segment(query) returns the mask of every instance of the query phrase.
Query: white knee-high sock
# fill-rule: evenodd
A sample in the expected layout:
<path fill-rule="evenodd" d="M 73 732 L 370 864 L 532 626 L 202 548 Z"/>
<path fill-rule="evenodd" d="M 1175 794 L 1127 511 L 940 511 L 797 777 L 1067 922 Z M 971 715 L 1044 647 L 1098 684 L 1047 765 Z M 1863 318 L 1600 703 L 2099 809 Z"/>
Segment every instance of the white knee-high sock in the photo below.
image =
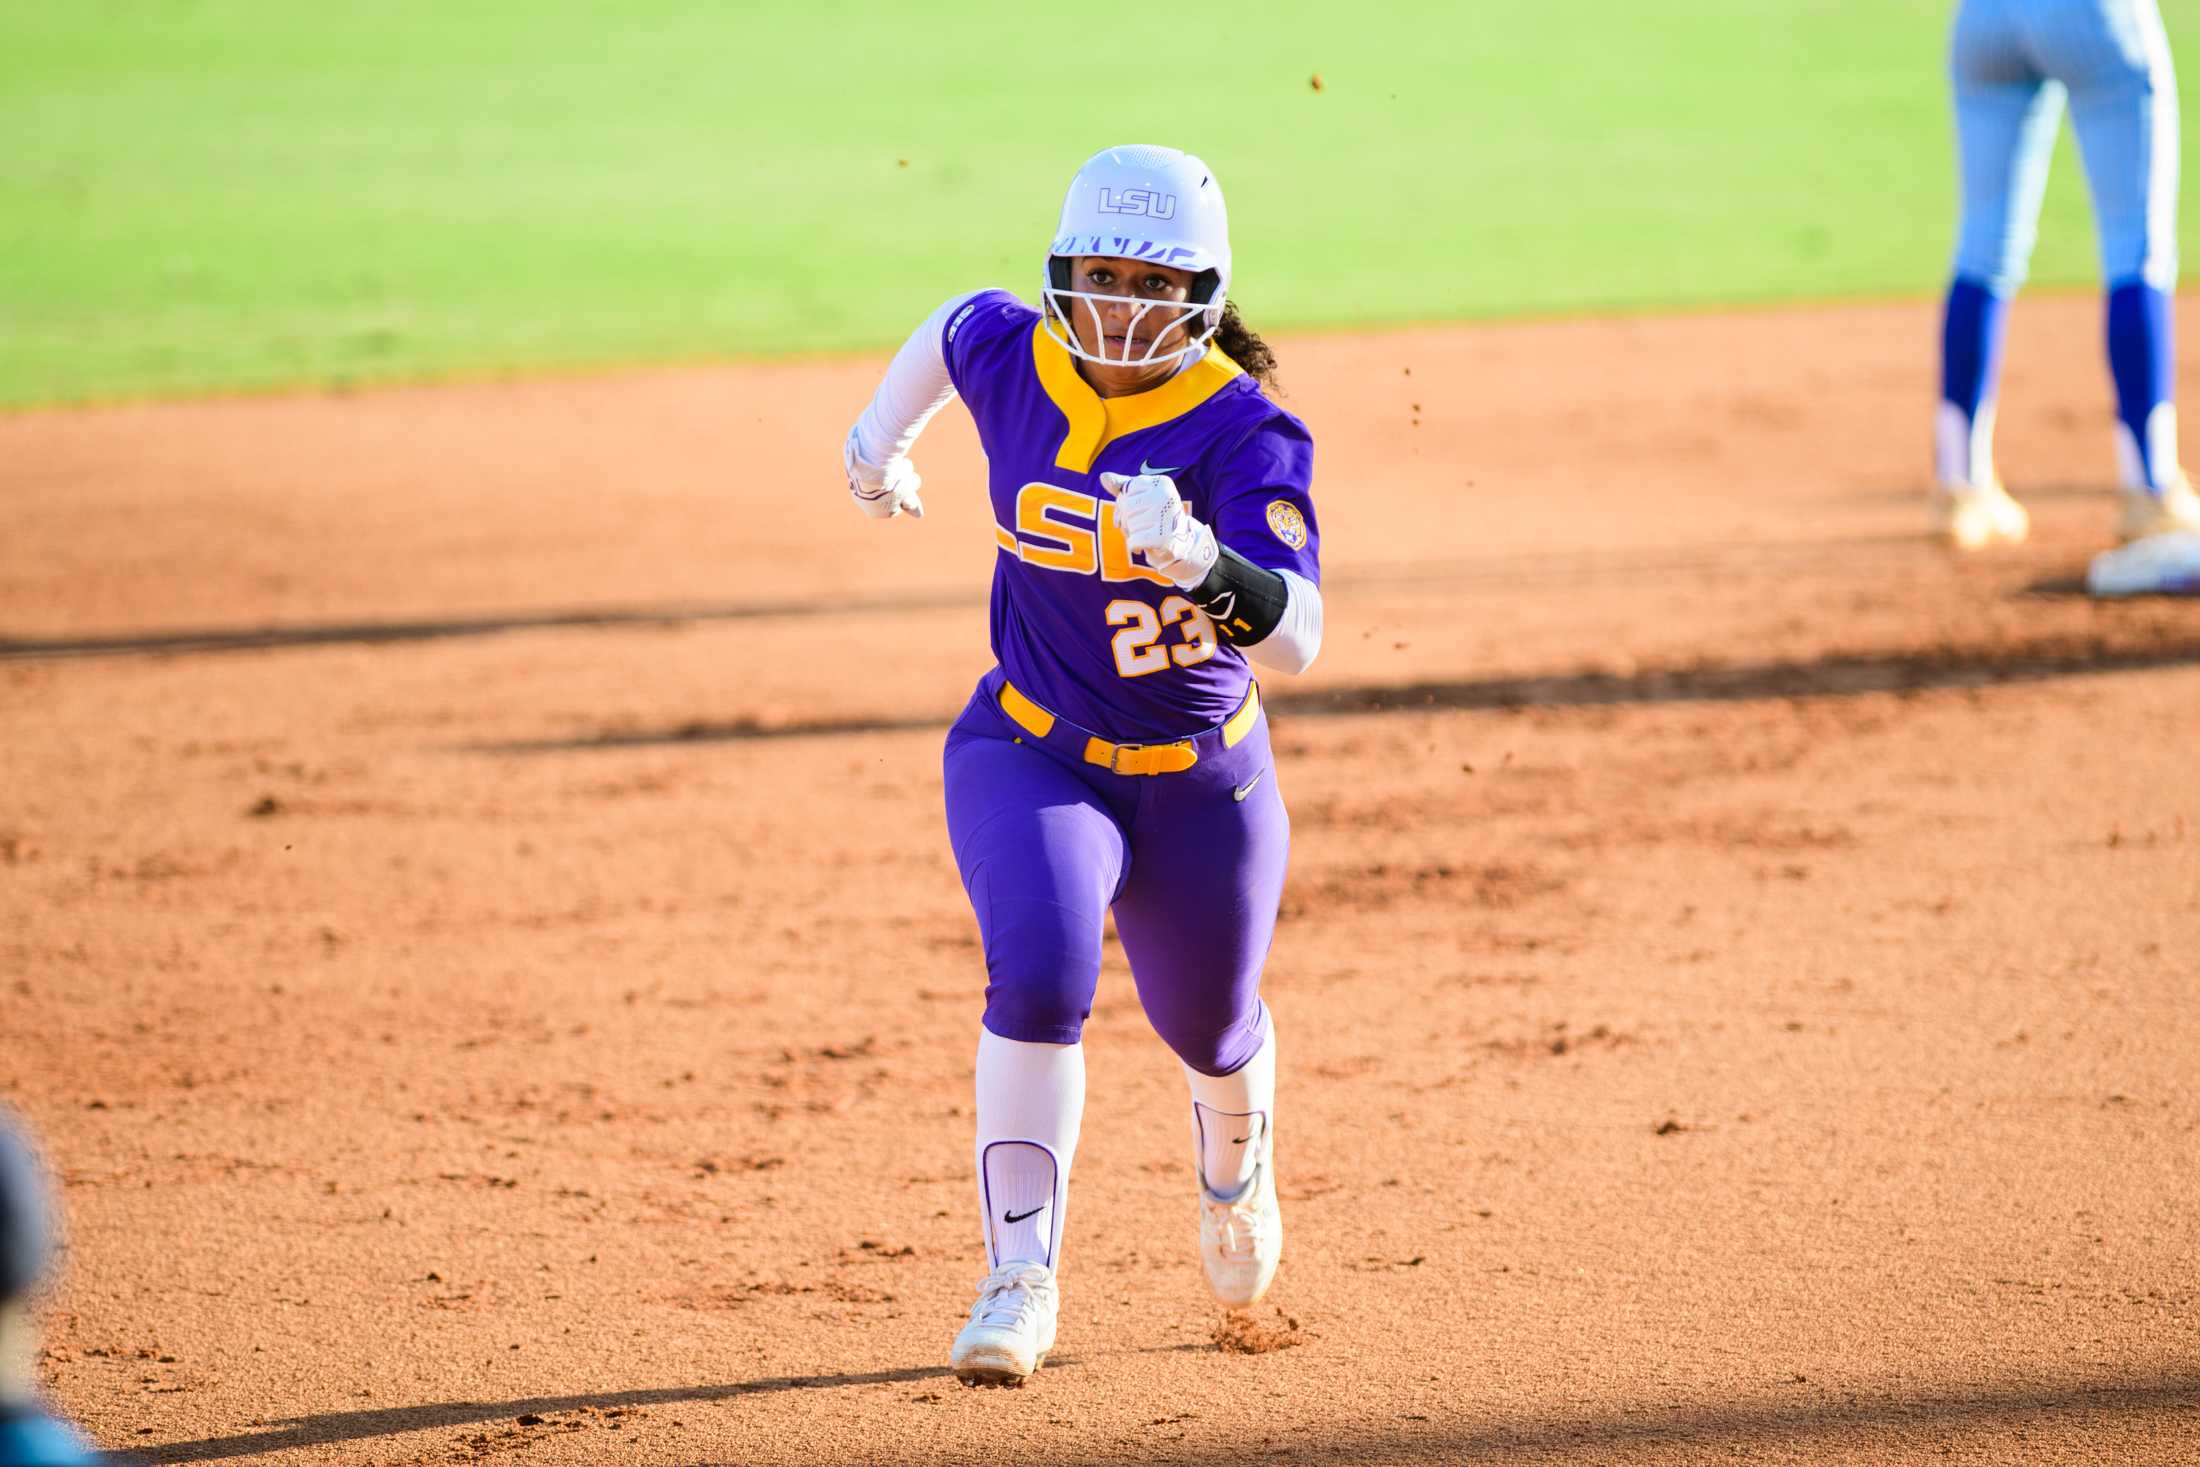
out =
<path fill-rule="evenodd" d="M 1085 1065 L 1081 1044 L 1060 1045 L 1014 1041 L 981 1029 L 976 1066 L 977 1168 L 984 1237 L 991 1269 L 1013 1260 L 1035 1262 L 1058 1270 L 1069 1173 L 1079 1134 L 1085 1089 Z"/>
<path fill-rule="evenodd" d="M 1269 1153 L 1273 1122 L 1276 1066 L 1276 1042 L 1272 1015 L 1268 1033 L 1254 1057 L 1238 1070 L 1223 1076 L 1209 1076 L 1185 1066 L 1193 1103 L 1193 1125 L 1201 1183 L 1209 1193 L 1225 1201 L 1235 1197 L 1250 1180 L 1257 1164 Z"/>
<path fill-rule="evenodd" d="M 1943 486 L 1977 486 L 1999 481 L 1994 461 L 1993 444 L 1996 403 L 1990 398 L 1980 403 L 1975 413 L 1966 413 L 1959 405 L 1943 400 L 1937 407 L 1935 421 L 1935 476 Z"/>

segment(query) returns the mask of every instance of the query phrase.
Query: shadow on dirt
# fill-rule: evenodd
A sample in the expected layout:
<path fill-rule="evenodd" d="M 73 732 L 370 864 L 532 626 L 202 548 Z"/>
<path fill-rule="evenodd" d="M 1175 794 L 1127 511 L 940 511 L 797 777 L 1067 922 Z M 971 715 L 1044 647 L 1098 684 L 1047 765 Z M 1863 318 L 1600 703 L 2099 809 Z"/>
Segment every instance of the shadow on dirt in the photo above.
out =
<path fill-rule="evenodd" d="M 1975 647 L 1949 646 L 1904 651 L 1834 655 L 1816 659 L 1647 669 L 1625 674 L 1601 671 L 1264 692 L 1269 708 L 1282 717 L 1359 715 L 1437 711 L 1607 707 L 1624 705 L 1840 697 L 1984 687 L 2200 664 L 2200 630 L 2191 635 L 2116 645 L 2092 636 L 2047 637 Z M 776 722 L 750 720 L 692 721 L 668 729 L 621 731 L 551 740 L 469 746 L 469 752 L 526 754 L 643 747 L 698 742 L 733 742 L 943 729 L 949 719 L 934 717 L 828 719 Z"/>
<path fill-rule="evenodd" d="M 548 612 L 491 616 L 205 629 L 102 637 L 34 639 L 0 637 L 0 660 L 59 660 L 131 655 L 191 655 L 343 645 L 378 645 L 475 637 L 525 631 L 675 626 L 701 622 L 810 617 L 861 612 L 903 613 L 980 607 L 982 602 L 966 592 L 947 595 L 901 595 L 889 598 L 849 598 L 717 604 L 670 604 L 660 607 Z"/>
<path fill-rule="evenodd" d="M 372 1439 L 402 1433 L 494 1424 L 512 1429 L 521 1440 L 534 1431 L 549 1437 L 572 1429 L 572 1423 L 556 1419 L 563 1413 L 604 1413 L 688 1402 L 709 1403 L 759 1394 L 926 1382 L 950 1389 L 961 1389 L 947 1367 L 912 1368 L 834 1375 L 774 1377 L 727 1384 L 630 1390 L 488 1402 L 453 1402 L 334 1413 L 269 1422 L 261 1429 L 235 1435 L 132 1448 L 136 1460 L 151 1463 L 179 1463 L 222 1460 L 310 1446 Z M 1081 1363 L 1075 1356 L 1057 1355 L 1047 1360 L 1047 1372 L 1077 1368 Z M 664 1433 L 639 1420 L 635 1427 L 661 1439 Z M 542 1418 L 523 1425 L 520 1418 Z"/>
<path fill-rule="evenodd" d="M 2120 646 L 2092 637 L 2051 636 L 1979 646 L 1946 645 L 1920 649 L 1830 655 L 1811 659 L 1653 668 L 1624 674 L 1598 671 L 1556 675 L 1338 688 L 1275 695 L 1269 702 L 1278 711 L 1297 714 L 1340 714 L 1535 707 L 1574 707 L 1899 694 L 1981 687 L 2200 664 L 2200 630 L 2191 635 L 2161 638 Z"/>
<path fill-rule="evenodd" d="M 2165 1444 L 2181 1439 L 2200 1404 L 2200 1376 L 2107 1387 L 2046 1384 L 1980 1388 L 1967 1393 L 1867 1396 L 1839 1401 L 1754 1401 L 1715 1406 L 1621 1408 L 1624 1414 L 1586 1415 L 1472 1425 L 1406 1417 L 1391 1423 L 1346 1425 L 1323 1438 L 1302 1432 L 1280 1434 L 1285 1440 L 1242 1444 L 1235 1459 L 1285 1460 L 1297 1464 L 1503 1463 L 1586 1460 L 1633 1462 L 1658 1452 L 1658 1460 L 1718 1460 L 1765 1450 L 1809 1453 L 1811 1460 L 1871 1460 L 1874 1451 L 1948 1446 L 1949 1438 L 1983 1430 L 2022 1428 L 2025 1455 L 2084 1447 L 2099 1432 L 2100 1461 L 2131 1444 L 2126 1432 L 2151 1432 Z M 1142 1463 L 1203 1467 L 1231 1454 L 1212 1441 L 1158 1444 L 1136 1454 Z M 1091 1467 L 1126 1460 L 1120 1455 L 1060 1456 L 1061 1467 Z"/>
<path fill-rule="evenodd" d="M 1748 1449 L 1782 1447 L 1840 1454 L 1943 1441 L 1951 1435 L 1996 1428 L 2023 1428 L 2032 1449 L 2079 1445 L 2092 1434 L 2158 1430 L 2168 1436 L 2189 1429 L 2193 1412 L 2200 1411 L 2200 1377 L 2173 1377 L 2114 1385 L 2049 1382 L 1982 1387 L 1965 1392 L 1851 1397 L 1843 1400 L 1749 1401 L 1717 1406 L 1629 1407 L 1610 1413 L 1466 1424 L 1413 1415 L 1386 1422 L 1343 1423 L 1322 1437 L 1294 1428 L 1280 1441 L 1142 1443 L 1134 1453 L 1054 1457 L 1063 1467 L 1131 1461 L 1205 1467 L 1218 1460 L 1285 1459 L 1295 1463 L 1513 1462 L 1556 1452 L 1567 1457 L 1668 1450 L 1728 1456 Z M 929 1381 L 952 1388 L 945 1368 L 911 1369 L 489 1402 L 461 1402 L 327 1414 L 273 1423 L 265 1430 L 136 1449 L 151 1464 L 216 1461 L 302 1447 L 497 1423 L 516 1437 L 574 1429 L 557 1414 L 727 1400 L 755 1394 Z M 662 1443 L 666 1430 L 638 1421 L 634 1425 Z M 892 1460 L 892 1443 L 882 1439 L 880 1460 Z M 1075 1361 L 1050 1361 L 1047 1374 Z M 546 1418 L 521 1427 L 520 1417 Z M 1044 1394 L 1044 1377 L 1029 1390 Z"/>

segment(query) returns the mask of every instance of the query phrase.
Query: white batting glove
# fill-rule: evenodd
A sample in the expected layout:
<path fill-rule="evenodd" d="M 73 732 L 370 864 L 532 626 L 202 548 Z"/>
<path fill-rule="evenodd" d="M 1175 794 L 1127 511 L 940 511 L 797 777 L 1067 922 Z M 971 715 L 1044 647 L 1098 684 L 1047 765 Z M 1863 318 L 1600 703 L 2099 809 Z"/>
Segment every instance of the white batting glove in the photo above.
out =
<path fill-rule="evenodd" d="M 882 468 L 864 463 L 857 455 L 855 435 L 852 431 L 844 446 L 844 466 L 852 498 L 865 515 L 880 519 L 889 519 L 906 512 L 914 518 L 923 518 L 924 511 L 919 492 L 923 480 L 907 457 L 897 457 Z"/>
<path fill-rule="evenodd" d="M 1171 477 L 1156 474 L 1129 476 L 1103 472 L 1100 477 L 1102 487 L 1115 496 L 1115 518 L 1130 551 L 1181 588 L 1190 589 L 1203 581 L 1220 556 L 1212 529 L 1188 512 Z"/>

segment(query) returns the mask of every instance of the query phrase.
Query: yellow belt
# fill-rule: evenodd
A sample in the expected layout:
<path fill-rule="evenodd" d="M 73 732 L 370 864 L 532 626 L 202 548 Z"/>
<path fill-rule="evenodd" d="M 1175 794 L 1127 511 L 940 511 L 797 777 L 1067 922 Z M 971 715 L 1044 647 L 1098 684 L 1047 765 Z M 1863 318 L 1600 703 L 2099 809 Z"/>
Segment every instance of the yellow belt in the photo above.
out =
<path fill-rule="evenodd" d="M 1152 744 L 1116 743 L 1088 736 L 1083 751 L 1084 761 L 1122 775 L 1156 775 L 1186 771 L 1198 761 L 1198 752 L 1191 740 Z M 1003 680 L 998 701 L 1005 715 L 1037 739 L 1051 735 L 1058 718 Z M 1251 729 L 1259 713 L 1258 688 L 1252 685 L 1243 704 L 1222 726 L 1223 747 L 1230 748 L 1240 743 Z"/>

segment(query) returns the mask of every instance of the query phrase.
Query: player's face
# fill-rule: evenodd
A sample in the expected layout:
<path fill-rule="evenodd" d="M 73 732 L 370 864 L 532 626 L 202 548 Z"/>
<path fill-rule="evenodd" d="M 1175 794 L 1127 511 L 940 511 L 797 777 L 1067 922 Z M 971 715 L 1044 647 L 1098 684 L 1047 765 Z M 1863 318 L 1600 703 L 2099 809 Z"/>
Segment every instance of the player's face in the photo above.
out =
<path fill-rule="evenodd" d="M 1170 308 L 1188 301 L 1195 277 L 1191 272 L 1134 259 L 1114 257 L 1079 257 L 1072 261 L 1071 290 L 1109 299 L 1064 302 L 1070 317 L 1069 325 L 1082 349 L 1113 362 L 1139 362 L 1149 354 L 1164 355 L 1181 346 L 1193 314 Z M 1174 368 L 1172 363 L 1162 362 L 1162 376 Z M 1150 303 L 1141 314 L 1138 306 Z"/>

